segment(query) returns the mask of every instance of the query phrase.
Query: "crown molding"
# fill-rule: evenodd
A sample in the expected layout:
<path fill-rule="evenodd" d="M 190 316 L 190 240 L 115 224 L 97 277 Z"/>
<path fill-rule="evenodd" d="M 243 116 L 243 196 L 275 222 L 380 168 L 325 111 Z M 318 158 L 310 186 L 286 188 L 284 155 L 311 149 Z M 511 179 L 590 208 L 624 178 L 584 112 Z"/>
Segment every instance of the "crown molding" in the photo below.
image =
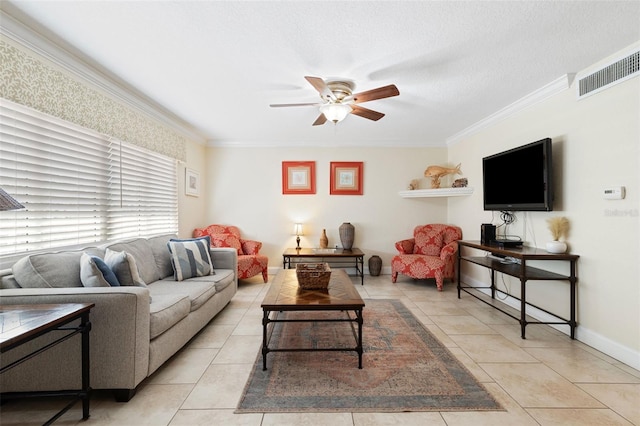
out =
<path fill-rule="evenodd" d="M 12 15 L 4 7 L 0 12 L 0 19 L 2 23 L 0 27 L 0 34 L 15 43 L 29 50 L 73 76 L 100 90 L 131 108 L 141 112 L 154 119 L 192 141 L 202 144 L 206 144 L 206 138 L 187 123 L 149 98 L 104 72 L 63 46 L 61 41 L 55 42 L 44 34 L 36 30 Z"/>
<path fill-rule="evenodd" d="M 527 95 L 515 102 L 456 134 L 446 139 L 446 145 L 451 146 L 476 133 L 509 117 L 546 99 L 570 88 L 576 74 L 566 74 L 537 90 Z"/>

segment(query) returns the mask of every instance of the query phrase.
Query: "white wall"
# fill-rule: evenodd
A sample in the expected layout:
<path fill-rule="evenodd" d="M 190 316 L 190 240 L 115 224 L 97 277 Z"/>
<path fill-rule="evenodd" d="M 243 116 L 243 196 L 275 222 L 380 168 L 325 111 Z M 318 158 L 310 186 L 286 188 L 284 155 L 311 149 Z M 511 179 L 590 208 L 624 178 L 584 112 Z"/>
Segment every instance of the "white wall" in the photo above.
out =
<path fill-rule="evenodd" d="M 330 246 L 340 245 L 338 228 L 345 220 L 355 226 L 355 245 L 365 252 L 365 262 L 372 254 L 379 254 L 383 260 L 383 267 L 389 268 L 391 258 L 395 253 L 394 242 L 411 236 L 415 225 L 446 221 L 446 199 L 407 199 L 399 197 L 398 192 L 406 188 L 411 179 L 421 178 L 427 166 L 433 164 L 446 164 L 446 148 L 208 148 L 206 161 L 208 205 L 200 226 L 212 223 L 234 224 L 240 227 L 243 237 L 263 241 L 262 252 L 268 256 L 270 268 L 282 267 L 282 250 L 295 246 L 295 237 L 291 235 L 294 222 L 303 222 L 305 234 L 301 239 L 301 247 L 318 247 L 322 228 L 326 229 Z M 363 196 L 329 195 L 329 170 L 331 161 L 362 161 L 364 165 Z M 282 161 L 316 161 L 316 195 L 282 195 L 281 165 Z M 428 182 L 424 179 L 422 184 L 428 187 Z"/>
<path fill-rule="evenodd" d="M 179 237 L 184 238 L 191 238 L 193 229 L 201 225 L 202 220 L 205 216 L 206 203 L 208 198 L 206 172 L 207 174 L 206 159 L 206 146 L 193 142 L 186 143 L 186 163 L 178 162 L 178 194 L 179 206 L 178 210 L 179 216 Z M 200 175 L 200 195 L 199 197 L 185 195 L 185 169 L 188 168 L 196 172 Z"/>
<path fill-rule="evenodd" d="M 576 99 L 576 82 L 567 90 L 451 145 L 448 151 L 449 163 L 462 162 L 470 182 L 482 182 L 481 161 L 482 157 L 546 137 L 552 137 L 553 146 L 556 199 L 553 212 L 518 213 L 518 221 L 510 227 L 510 233 L 522 236 L 529 245 L 541 247 L 551 238 L 546 226 L 546 218 L 566 215 L 571 225 L 569 238 L 570 250 L 580 256 L 578 264 L 578 339 L 583 341 L 635 367 L 640 369 L 640 320 L 639 245 L 640 237 L 639 202 L 640 176 L 638 172 L 640 137 L 640 77 L 636 77 L 581 100 Z M 476 185 L 479 189 L 470 197 L 449 200 L 448 220 L 463 227 L 466 238 L 480 239 L 480 224 L 492 222 L 492 213 L 483 211 L 481 185 Z M 543 306 L 568 316 L 568 286 L 562 282 L 539 282 L 528 287 L 528 297 Z M 608 201 L 602 198 L 603 188 L 613 185 L 624 185 L 628 193 L 624 200 Z M 487 282 L 489 273 L 471 265 L 463 268 L 463 276 L 470 283 Z M 514 294 L 518 294 L 519 284 L 507 277 Z M 600 63 L 590 69 L 599 70 Z M 516 175 L 504 179 L 517 179 Z M 499 224 L 498 217 L 492 223 Z"/>

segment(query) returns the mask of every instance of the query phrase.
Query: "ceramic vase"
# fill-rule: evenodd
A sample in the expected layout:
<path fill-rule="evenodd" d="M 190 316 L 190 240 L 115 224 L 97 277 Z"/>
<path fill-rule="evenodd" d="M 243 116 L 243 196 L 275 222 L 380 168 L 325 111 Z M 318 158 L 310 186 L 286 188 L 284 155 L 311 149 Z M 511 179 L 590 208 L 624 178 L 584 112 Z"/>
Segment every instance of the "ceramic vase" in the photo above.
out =
<path fill-rule="evenodd" d="M 326 234 L 326 229 L 323 229 L 322 232 L 320 239 L 319 246 L 322 249 L 326 249 L 328 246 L 328 238 Z"/>
<path fill-rule="evenodd" d="M 343 249 L 347 250 L 351 250 L 354 240 L 355 229 L 353 225 L 348 222 L 346 222 L 339 226 L 339 234 L 341 242 Z"/>
<path fill-rule="evenodd" d="M 567 245 L 565 242 L 557 241 L 551 241 L 546 243 L 546 250 L 547 252 L 556 254 L 565 253 L 567 249 Z"/>
<path fill-rule="evenodd" d="M 368 262 L 369 272 L 371 276 L 379 276 L 381 271 L 382 265 L 382 260 L 378 255 L 374 255 L 369 258 Z"/>

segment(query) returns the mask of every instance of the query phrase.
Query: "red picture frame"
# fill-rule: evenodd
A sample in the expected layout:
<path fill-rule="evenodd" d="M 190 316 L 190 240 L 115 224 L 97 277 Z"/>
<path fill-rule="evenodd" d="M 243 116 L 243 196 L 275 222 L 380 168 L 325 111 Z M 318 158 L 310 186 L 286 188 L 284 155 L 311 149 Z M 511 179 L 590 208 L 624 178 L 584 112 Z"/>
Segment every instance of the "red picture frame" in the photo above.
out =
<path fill-rule="evenodd" d="M 330 162 L 330 195 L 363 195 L 363 162 Z"/>
<path fill-rule="evenodd" d="M 282 161 L 282 193 L 287 195 L 296 194 L 316 194 L 315 161 Z"/>

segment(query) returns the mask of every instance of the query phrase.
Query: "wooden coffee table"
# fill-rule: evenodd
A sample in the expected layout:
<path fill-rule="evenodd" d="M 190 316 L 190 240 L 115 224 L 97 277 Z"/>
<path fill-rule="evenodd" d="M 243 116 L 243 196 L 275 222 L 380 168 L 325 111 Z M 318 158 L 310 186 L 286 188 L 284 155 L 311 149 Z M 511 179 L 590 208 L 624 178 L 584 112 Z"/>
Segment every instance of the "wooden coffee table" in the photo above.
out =
<path fill-rule="evenodd" d="M 299 288 L 295 270 L 284 269 L 277 274 L 261 305 L 263 312 L 263 342 L 262 346 L 263 370 L 267 370 L 267 356 L 268 352 L 301 351 L 354 351 L 358 353 L 358 368 L 362 369 L 362 356 L 363 352 L 362 337 L 363 316 L 362 312 L 365 304 L 347 274 L 342 270 L 333 270 L 327 290 L 304 290 Z M 356 343 L 356 347 L 334 348 L 269 348 L 270 333 L 273 329 L 273 325 L 269 328 L 269 324 L 280 322 L 347 322 L 351 323 Z M 333 311 L 337 314 L 331 319 L 310 318 L 300 319 L 278 319 L 278 313 L 285 311 Z M 353 326 L 357 322 L 357 328 Z"/>

